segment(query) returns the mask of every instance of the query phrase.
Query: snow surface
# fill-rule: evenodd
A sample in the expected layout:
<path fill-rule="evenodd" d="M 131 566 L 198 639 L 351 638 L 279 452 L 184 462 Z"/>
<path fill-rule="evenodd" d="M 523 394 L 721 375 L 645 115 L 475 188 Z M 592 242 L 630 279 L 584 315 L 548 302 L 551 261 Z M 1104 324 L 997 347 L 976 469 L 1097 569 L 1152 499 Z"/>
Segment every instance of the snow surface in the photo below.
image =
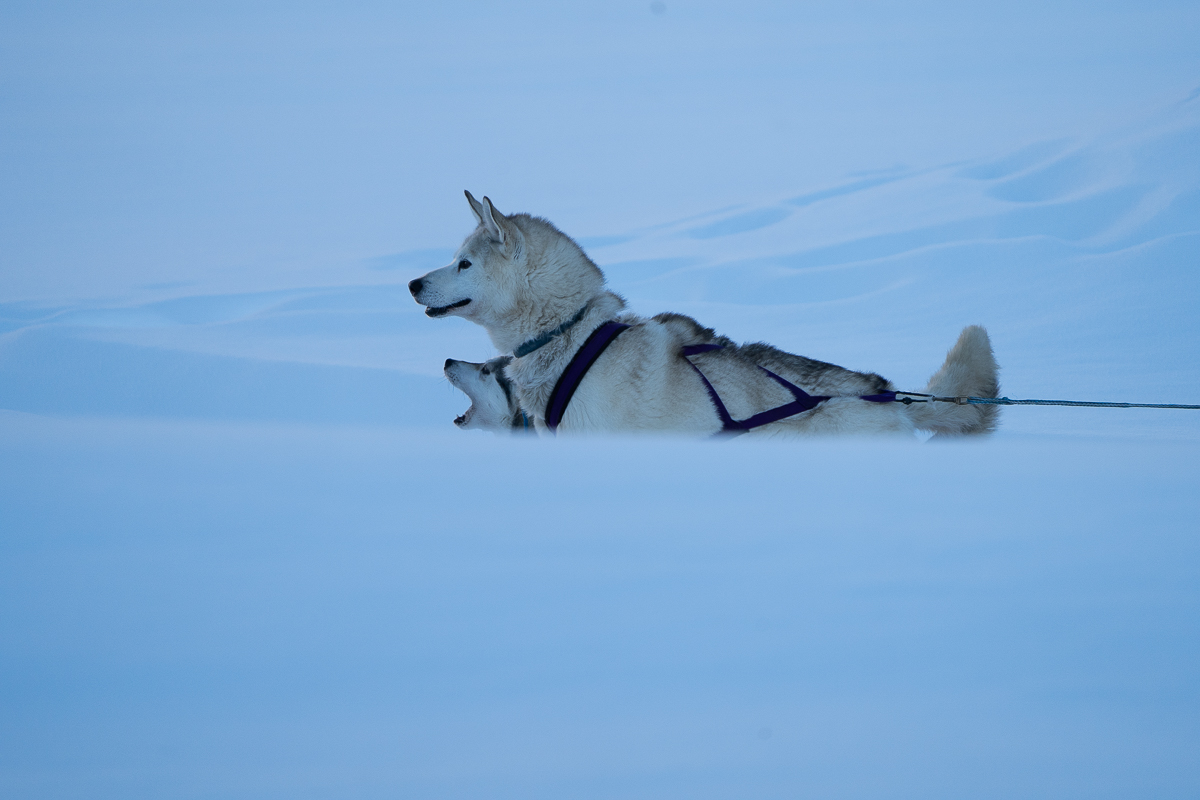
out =
<path fill-rule="evenodd" d="M 1008 396 L 1200 403 L 1200 9 L 1191 4 L 919 5 L 713 5 L 671 2 L 587 6 L 146 8 L 8 4 L 0 17 L 0 795 L 15 797 L 1194 797 L 1200 790 L 1200 411 L 1011 408 L 990 441 L 945 446 L 852 440 L 717 444 L 670 439 L 514 440 L 457 431 L 449 422 L 468 402 L 439 377 L 443 359 L 492 356 L 485 334 L 465 321 L 425 319 L 404 284 L 446 261 L 472 222 L 461 189 L 491 196 L 501 210 L 541 213 L 578 237 L 635 310 L 688 312 L 735 339 L 762 340 L 920 388 L 966 323 L 989 327 Z"/>

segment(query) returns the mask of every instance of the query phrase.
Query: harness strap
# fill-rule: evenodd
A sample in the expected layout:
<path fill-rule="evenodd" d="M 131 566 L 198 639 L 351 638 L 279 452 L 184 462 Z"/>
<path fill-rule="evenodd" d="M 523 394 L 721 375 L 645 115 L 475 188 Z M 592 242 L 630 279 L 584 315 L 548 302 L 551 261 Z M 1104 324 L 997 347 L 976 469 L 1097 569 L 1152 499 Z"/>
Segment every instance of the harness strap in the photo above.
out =
<path fill-rule="evenodd" d="M 760 413 L 743 420 L 734 420 L 710 382 L 703 373 L 688 357 L 715 350 L 724 349 L 722 345 L 707 344 L 686 346 L 682 350 L 683 356 L 702 380 L 715 407 L 722 424 L 721 434 L 739 434 L 814 409 L 821 403 L 830 399 L 830 396 L 814 396 L 807 393 L 799 387 L 760 365 L 759 368 L 793 395 L 794 401 Z M 873 402 L 893 402 L 896 398 L 896 392 L 887 392 L 881 394 L 865 396 L 859 398 Z"/>
<path fill-rule="evenodd" d="M 741 425 L 747 430 L 766 425 L 813 409 L 822 402 L 829 400 L 831 396 L 813 396 L 806 393 L 802 389 L 763 367 L 759 366 L 769 376 L 786 389 L 796 398 L 793 402 L 762 412 L 742 421 Z"/>
<path fill-rule="evenodd" d="M 720 433 L 736 434 L 746 432 L 738 421 L 733 420 L 726 407 L 709 381 L 700 369 L 687 357 L 723 348 L 719 345 L 693 345 L 684 347 L 682 353 L 688 363 L 698 375 L 704 384 L 722 423 L 722 429 Z"/>
<path fill-rule="evenodd" d="M 556 431 L 575 392 L 591 367 L 605 350 L 629 325 L 612 321 L 608 321 L 596 329 L 579 349 L 558 380 L 547 402 L 546 415 L 546 425 L 552 432 Z"/>
<path fill-rule="evenodd" d="M 897 392 L 893 391 L 872 395 L 860 396 L 859 399 L 871 402 L 883 403 L 890 402 L 897 402 Z"/>

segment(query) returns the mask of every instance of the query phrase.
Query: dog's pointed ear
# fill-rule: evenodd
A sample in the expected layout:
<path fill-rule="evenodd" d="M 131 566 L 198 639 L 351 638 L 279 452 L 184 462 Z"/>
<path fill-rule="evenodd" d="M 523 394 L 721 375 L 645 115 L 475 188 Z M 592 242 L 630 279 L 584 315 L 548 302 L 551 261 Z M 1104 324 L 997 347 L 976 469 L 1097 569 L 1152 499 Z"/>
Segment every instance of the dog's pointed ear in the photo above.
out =
<path fill-rule="evenodd" d="M 509 235 L 507 218 L 494 208 L 489 198 L 485 196 L 483 200 L 483 206 L 482 223 L 492 237 L 502 245 L 506 243 Z"/>
<path fill-rule="evenodd" d="M 477 220 L 478 224 L 483 224 L 484 220 L 484 211 L 483 207 L 472 195 L 468 190 L 464 190 L 464 193 Z"/>

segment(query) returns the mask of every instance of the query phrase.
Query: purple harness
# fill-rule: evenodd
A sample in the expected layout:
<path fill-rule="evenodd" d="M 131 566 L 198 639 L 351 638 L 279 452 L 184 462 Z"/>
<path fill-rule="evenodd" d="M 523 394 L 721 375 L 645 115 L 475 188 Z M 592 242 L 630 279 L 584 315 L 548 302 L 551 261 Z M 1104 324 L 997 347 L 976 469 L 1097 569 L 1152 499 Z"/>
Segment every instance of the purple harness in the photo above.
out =
<path fill-rule="evenodd" d="M 722 422 L 722 429 L 717 435 L 727 434 L 738 435 L 759 427 L 814 409 L 821 403 L 831 399 L 831 396 L 811 396 L 799 387 L 760 365 L 759 368 L 793 395 L 794 401 L 760 413 L 743 420 L 734 420 L 731 416 L 714 388 L 698 367 L 690 361 L 690 356 L 721 349 L 723 345 L 707 344 L 687 346 L 683 348 L 682 354 L 703 382 Z M 896 392 L 887 392 L 882 394 L 862 396 L 858 399 L 872 402 L 893 402 L 896 398 Z"/>
<path fill-rule="evenodd" d="M 832 397 L 809 395 L 800 388 L 764 367 L 758 367 L 793 395 L 794 401 L 752 416 L 744 420 L 733 420 L 714 388 L 698 367 L 690 361 L 690 357 L 715 350 L 722 349 L 723 345 L 706 344 L 683 347 L 682 354 L 687 362 L 698 374 L 705 386 L 722 423 L 722 430 L 716 435 L 729 434 L 736 435 L 813 409 Z M 597 328 L 579 349 L 558 380 L 547 403 L 545 422 L 552 432 L 556 431 L 575 392 L 590 368 L 614 339 L 630 326 L 610 320 Z M 886 392 L 878 395 L 859 396 L 863 400 L 879 403 L 896 401 L 896 392 Z"/>
<path fill-rule="evenodd" d="M 579 385 L 591 367 L 613 340 L 630 326 L 609 320 L 594 331 L 577 352 L 560 377 L 553 390 L 547 404 L 545 420 L 548 428 L 554 433 L 560 424 L 567 407 Z"/>

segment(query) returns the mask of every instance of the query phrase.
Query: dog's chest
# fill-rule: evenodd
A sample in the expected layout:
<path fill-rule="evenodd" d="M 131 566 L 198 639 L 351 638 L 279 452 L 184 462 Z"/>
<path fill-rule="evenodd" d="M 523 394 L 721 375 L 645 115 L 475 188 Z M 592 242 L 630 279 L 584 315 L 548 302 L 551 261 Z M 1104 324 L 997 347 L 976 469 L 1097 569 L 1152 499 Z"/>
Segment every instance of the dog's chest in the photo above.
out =
<path fill-rule="evenodd" d="M 531 417 L 538 419 L 544 419 L 546 407 L 554 387 L 555 373 L 551 364 L 543 368 L 534 363 L 523 364 L 515 362 L 506 370 L 522 410 Z"/>

